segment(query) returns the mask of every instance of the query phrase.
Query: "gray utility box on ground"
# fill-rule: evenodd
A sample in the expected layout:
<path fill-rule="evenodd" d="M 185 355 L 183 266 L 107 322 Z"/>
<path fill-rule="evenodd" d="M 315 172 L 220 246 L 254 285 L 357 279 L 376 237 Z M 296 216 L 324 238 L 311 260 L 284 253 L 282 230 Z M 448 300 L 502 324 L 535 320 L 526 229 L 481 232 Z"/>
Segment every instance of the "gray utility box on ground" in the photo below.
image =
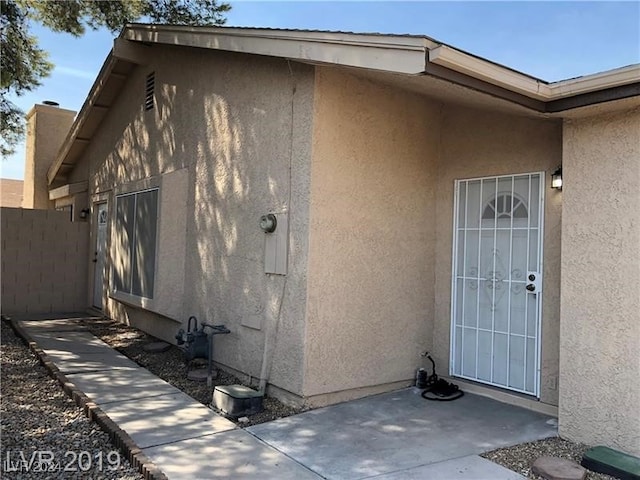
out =
<path fill-rule="evenodd" d="M 263 411 L 263 394 L 243 385 L 229 385 L 227 386 L 216 386 L 213 393 L 213 406 L 227 416 L 234 417 L 248 416 Z"/>

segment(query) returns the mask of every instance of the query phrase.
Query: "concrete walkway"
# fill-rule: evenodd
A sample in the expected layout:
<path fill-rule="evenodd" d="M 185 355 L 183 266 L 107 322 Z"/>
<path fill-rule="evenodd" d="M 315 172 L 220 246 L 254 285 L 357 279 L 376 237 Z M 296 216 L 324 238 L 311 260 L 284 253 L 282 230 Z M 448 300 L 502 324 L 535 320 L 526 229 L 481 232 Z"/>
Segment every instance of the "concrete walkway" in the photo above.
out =
<path fill-rule="evenodd" d="M 17 321 L 19 328 L 37 345 L 73 386 L 82 392 L 131 439 L 137 448 L 170 479 L 228 478 L 233 479 L 433 479 L 522 479 L 520 475 L 479 457 L 477 453 L 558 434 L 554 418 L 470 394 L 454 402 L 430 402 L 423 400 L 416 389 L 408 389 L 332 406 L 240 430 L 234 424 L 131 361 L 88 332 L 74 319 L 51 320 Z"/>

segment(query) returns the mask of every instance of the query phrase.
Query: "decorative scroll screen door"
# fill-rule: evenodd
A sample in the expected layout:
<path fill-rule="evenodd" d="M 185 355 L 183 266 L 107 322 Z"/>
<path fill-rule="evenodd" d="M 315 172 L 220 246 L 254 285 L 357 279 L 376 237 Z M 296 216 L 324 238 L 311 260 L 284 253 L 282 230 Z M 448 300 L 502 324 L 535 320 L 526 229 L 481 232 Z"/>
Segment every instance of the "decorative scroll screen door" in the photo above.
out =
<path fill-rule="evenodd" d="M 544 173 L 527 174 L 455 181 L 455 213 L 452 290 L 451 374 L 460 377 L 532 395 L 539 396 L 540 336 L 542 293 L 542 248 Z"/>

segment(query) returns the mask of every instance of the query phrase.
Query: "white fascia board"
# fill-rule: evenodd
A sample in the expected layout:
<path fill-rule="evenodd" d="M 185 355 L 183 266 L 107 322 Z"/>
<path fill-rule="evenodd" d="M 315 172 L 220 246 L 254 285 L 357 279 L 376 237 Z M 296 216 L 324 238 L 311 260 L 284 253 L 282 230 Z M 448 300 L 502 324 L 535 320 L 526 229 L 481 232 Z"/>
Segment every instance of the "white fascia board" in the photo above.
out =
<path fill-rule="evenodd" d="M 420 37 L 383 36 L 334 33 L 234 29 L 222 28 L 200 28 L 157 26 L 136 26 L 128 26 L 123 33 L 123 38 L 134 41 L 196 47 L 285 58 L 295 60 L 364 68 L 406 74 L 419 74 L 424 72 L 426 51 L 433 42 Z"/>
<path fill-rule="evenodd" d="M 429 51 L 429 61 L 433 63 L 524 95 L 528 97 L 544 101 L 550 101 L 600 90 L 621 86 L 640 81 L 640 65 L 634 65 L 591 75 L 550 83 L 532 77 L 452 48 L 445 45 L 441 45 Z"/>
<path fill-rule="evenodd" d="M 548 100 L 550 95 L 549 87 L 545 82 L 468 54 L 445 45 L 441 45 L 429 51 L 429 62 L 439 65 L 469 76 L 539 100 Z"/>
<path fill-rule="evenodd" d="M 548 84 L 553 99 L 576 95 L 609 88 L 635 83 L 640 81 L 640 65 L 636 64 L 608 71 L 552 83 Z"/>

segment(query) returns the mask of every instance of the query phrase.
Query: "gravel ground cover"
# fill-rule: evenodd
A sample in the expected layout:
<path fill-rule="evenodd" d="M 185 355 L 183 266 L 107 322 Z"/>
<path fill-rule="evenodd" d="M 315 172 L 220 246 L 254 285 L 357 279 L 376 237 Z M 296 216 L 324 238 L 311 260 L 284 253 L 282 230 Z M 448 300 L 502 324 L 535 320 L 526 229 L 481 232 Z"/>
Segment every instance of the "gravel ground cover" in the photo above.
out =
<path fill-rule="evenodd" d="M 536 459 L 543 456 L 552 456 L 572 460 L 580 464 L 583 455 L 589 446 L 564 440 L 558 437 L 553 437 L 533 442 L 525 443 L 510 447 L 496 450 L 482 454 L 481 456 L 512 470 L 530 479 L 537 480 L 544 480 L 544 478 L 532 473 L 531 468 Z M 607 475 L 594 472 L 587 470 L 586 480 L 615 480 L 614 477 Z"/>
<path fill-rule="evenodd" d="M 160 340 L 142 331 L 111 319 L 92 319 L 83 320 L 84 325 L 95 335 L 113 348 L 172 385 L 181 390 L 204 405 L 210 406 L 214 387 L 218 385 L 224 385 L 243 384 L 238 378 L 220 369 L 213 385 L 209 387 L 206 382 L 200 382 L 189 380 L 187 376 L 188 371 L 182 350 L 175 346 L 162 353 L 150 353 L 143 350 L 143 345 Z M 265 397 L 263 401 L 264 411 L 257 414 L 249 416 L 246 422 L 235 422 L 241 427 L 246 427 L 300 413 L 306 409 L 288 406 L 271 397 Z M 206 361 L 202 366 L 206 367 Z"/>
<path fill-rule="evenodd" d="M 10 479 L 107 479 L 138 480 L 143 478 L 117 450 L 110 441 L 108 434 L 102 431 L 99 426 L 85 417 L 81 409 L 67 397 L 58 383 L 49 376 L 45 368 L 5 321 L 1 321 L 1 345 L 0 430 L 1 434 L 0 477 Z M 38 471 L 57 468 L 57 471 Z"/>

